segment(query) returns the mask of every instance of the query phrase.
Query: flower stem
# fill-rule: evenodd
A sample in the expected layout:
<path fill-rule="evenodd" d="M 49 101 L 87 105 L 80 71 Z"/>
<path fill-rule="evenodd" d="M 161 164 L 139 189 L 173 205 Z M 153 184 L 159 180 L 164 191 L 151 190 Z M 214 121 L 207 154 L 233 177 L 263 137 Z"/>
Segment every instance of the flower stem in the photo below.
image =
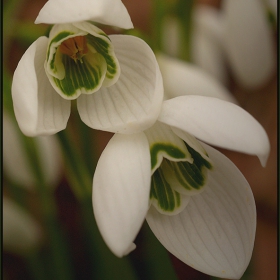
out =
<path fill-rule="evenodd" d="M 34 250 L 27 255 L 26 259 L 28 263 L 29 271 L 31 272 L 33 279 L 44 280 L 48 280 L 49 278 L 48 274 L 46 274 L 45 268 L 40 255 L 38 251 L 36 250 Z"/>
<path fill-rule="evenodd" d="M 95 153 L 94 149 L 86 150 L 89 144 L 94 147 L 93 143 L 85 143 L 85 151 L 82 152 L 75 149 L 75 142 L 73 138 L 73 133 L 68 133 L 67 130 L 59 133 L 59 136 L 67 165 L 68 172 L 67 173 L 69 182 L 79 202 L 81 209 L 85 233 L 86 237 L 85 246 L 88 251 L 88 255 L 90 259 L 91 271 L 95 274 L 91 276 L 96 279 L 136 279 L 135 274 L 130 264 L 129 258 L 118 258 L 112 254 L 103 240 L 100 234 L 94 218 L 92 205 L 91 192 L 92 179 L 91 168 L 95 166 L 96 162 L 92 159 L 85 160 L 81 155 L 86 155 L 88 158 L 91 154 L 94 158 Z M 91 137 L 90 130 L 86 131 L 87 128 L 78 126 L 74 127 L 79 131 L 83 130 L 81 137 L 87 137 L 88 141 Z M 81 143 L 81 139 L 74 139 L 80 143 Z"/>
<path fill-rule="evenodd" d="M 71 140 L 71 135 L 65 130 L 57 134 L 60 141 L 64 156 L 65 160 L 67 176 L 72 189 L 77 199 L 80 201 L 87 197 L 91 197 L 91 192 L 92 182 L 91 180 L 92 176 L 89 172 L 84 160 L 80 155 L 75 147 L 76 147 L 75 143 Z"/>
<path fill-rule="evenodd" d="M 176 14 L 180 23 L 180 30 L 182 35 L 180 39 L 181 43 L 180 45 L 180 49 L 179 58 L 186 61 L 190 61 L 191 55 L 191 47 L 192 17 L 192 13 L 194 4 L 194 0 L 178 0 L 178 2 L 176 6 Z"/>
<path fill-rule="evenodd" d="M 51 267 L 52 279 L 73 279 L 72 266 L 69 258 L 70 254 L 69 254 L 66 240 L 61 228 L 61 226 L 57 218 L 56 204 L 54 199 L 53 192 L 51 187 L 47 185 L 44 174 L 43 174 L 40 161 L 38 155 L 34 141 L 32 138 L 23 137 L 26 150 L 29 159 L 37 182 L 37 190 L 39 197 L 43 220 L 48 236 L 49 240 L 50 258 L 48 261 L 52 264 Z"/>

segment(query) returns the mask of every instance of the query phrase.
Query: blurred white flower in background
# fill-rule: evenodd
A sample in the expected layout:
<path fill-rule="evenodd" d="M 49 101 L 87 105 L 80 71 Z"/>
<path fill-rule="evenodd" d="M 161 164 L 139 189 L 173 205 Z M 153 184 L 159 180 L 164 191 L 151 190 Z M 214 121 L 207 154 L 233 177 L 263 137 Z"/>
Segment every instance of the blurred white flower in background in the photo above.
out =
<path fill-rule="evenodd" d="M 218 10 L 206 5 L 197 5 L 194 10 L 194 21 L 192 46 L 193 62 L 210 73 L 225 85 L 228 81 L 228 68 L 231 70 L 237 82 L 242 86 L 248 88 L 255 88 L 260 86 L 269 80 L 276 68 L 276 52 L 274 40 L 273 25 L 269 22 L 268 9 L 276 17 L 277 1 L 273 0 L 269 1 L 253 0 L 223 0 L 221 4 L 221 9 Z"/>
<path fill-rule="evenodd" d="M 220 10 L 207 5 L 198 4 L 194 6 L 192 17 L 191 42 L 191 54 L 190 61 L 198 66 L 210 74 L 224 85 L 228 85 L 229 79 L 229 70 L 237 81 L 241 86 L 248 88 L 255 88 L 260 86 L 267 82 L 274 72 L 276 68 L 276 51 L 273 24 L 270 22 L 269 13 L 277 20 L 277 0 L 268 0 L 264 1 L 260 0 L 222 0 Z M 180 37 L 180 26 L 177 18 L 172 16 L 165 16 L 163 30 L 164 30 L 162 42 L 164 53 L 178 58 L 180 45 L 182 44 Z"/>
<path fill-rule="evenodd" d="M 42 239 L 42 232 L 40 226 L 32 216 L 10 199 L 4 196 L 3 199 L 3 250 L 18 255 L 25 255 L 37 246 L 39 246 L 40 242 Z"/>
<path fill-rule="evenodd" d="M 9 114 L 4 111 L 3 114 L 3 166 L 4 174 L 8 177 L 10 181 L 29 190 L 35 190 L 36 183 L 36 178 L 30 164 L 26 148 L 21 138 L 23 137 L 16 123 Z M 37 150 L 39 159 L 41 164 L 42 171 L 45 177 L 46 183 L 50 188 L 56 187 L 62 174 L 62 156 L 58 141 L 56 136 L 42 136 L 34 138 L 35 147 L 33 148 Z"/>
<path fill-rule="evenodd" d="M 191 95 L 196 95 L 214 97 L 227 101 L 234 103 L 238 103 L 235 99 L 225 86 L 224 86 L 210 74 L 205 71 L 201 68 L 193 64 L 185 62 L 181 60 L 166 55 L 162 54 L 157 55 L 157 58 L 163 78 L 164 89 L 165 99 L 170 99 L 178 96 Z"/>

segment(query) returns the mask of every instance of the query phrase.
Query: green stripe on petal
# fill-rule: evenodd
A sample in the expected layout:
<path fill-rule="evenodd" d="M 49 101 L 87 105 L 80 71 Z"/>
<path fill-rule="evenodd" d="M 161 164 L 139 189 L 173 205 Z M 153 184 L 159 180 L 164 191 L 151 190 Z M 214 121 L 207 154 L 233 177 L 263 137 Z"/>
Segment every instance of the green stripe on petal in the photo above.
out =
<path fill-rule="evenodd" d="M 64 65 L 65 71 L 65 77 L 61 80 L 56 78 L 52 76 L 49 76 L 51 82 L 53 86 L 56 90 L 63 98 L 68 99 L 73 99 L 77 98 L 81 94 L 90 94 L 96 91 L 100 88 L 105 77 L 106 71 L 106 63 L 104 59 L 100 54 L 90 52 L 82 58 L 82 61 L 75 62 L 73 59 L 66 55 L 62 55 L 62 61 Z"/>
<path fill-rule="evenodd" d="M 156 143 L 150 148 L 151 160 L 151 165 L 152 169 L 154 169 L 158 162 L 158 154 L 161 153 L 168 155 L 174 159 L 184 159 L 186 158 L 186 154 L 177 147 L 171 144 L 167 143 Z"/>
<path fill-rule="evenodd" d="M 103 56 L 106 61 L 107 65 L 106 82 L 106 86 L 111 85 L 112 85 L 110 81 L 115 81 L 115 77 L 117 76 L 118 78 L 120 70 L 120 69 L 118 61 L 114 53 L 112 44 L 108 42 L 110 41 L 108 37 L 107 36 L 99 37 L 95 37 L 91 35 L 87 35 L 86 37 L 87 37 L 88 44 L 92 46 L 95 50 Z"/>
<path fill-rule="evenodd" d="M 180 139 L 177 135 L 173 133 L 169 126 L 158 122 L 156 122 L 153 126 L 145 131 L 145 133 L 149 142 L 150 148 L 151 160 L 152 174 L 161 164 L 163 157 L 172 161 L 187 161 L 192 162 L 193 160 L 183 140 Z"/>
<path fill-rule="evenodd" d="M 88 33 L 83 30 L 78 29 L 78 28 L 71 24 L 57 24 L 59 25 L 54 25 L 50 32 L 50 34 L 48 48 L 46 56 L 46 71 L 48 75 L 49 76 L 53 76 L 59 79 L 63 79 L 65 74 L 65 71 L 64 66 L 62 62 L 62 57 L 58 49 L 62 42 L 70 38 L 78 36 L 84 36 Z"/>
<path fill-rule="evenodd" d="M 177 162 L 167 161 L 167 163 L 162 164 L 162 168 L 166 175 L 166 178 L 170 185 L 178 192 L 187 195 L 193 195 L 198 193 L 202 191 L 204 186 L 206 185 L 207 180 L 207 176 L 208 170 L 212 168 L 212 165 L 206 160 L 196 151 L 186 144 L 186 145 L 194 160 L 193 163 L 185 162 Z"/>
<path fill-rule="evenodd" d="M 153 205 L 160 213 L 170 215 L 178 214 L 180 212 L 185 208 L 189 200 L 189 197 L 181 194 L 174 190 L 170 185 L 165 178 L 165 174 L 161 168 L 159 168 L 153 173 L 152 178 L 150 196 Z"/>
<path fill-rule="evenodd" d="M 200 169 L 204 166 L 208 169 L 210 169 L 212 168 L 212 164 L 203 157 L 202 157 L 200 153 L 199 153 L 188 145 L 189 144 L 185 143 L 187 147 L 188 150 L 192 156 L 194 160 L 195 165 Z"/>
<path fill-rule="evenodd" d="M 179 129 L 174 127 L 170 127 L 172 131 L 186 143 L 188 147 L 192 148 L 194 150 L 200 154 L 200 156 L 210 163 L 211 163 L 211 160 L 207 154 L 206 150 L 205 150 L 201 144 L 195 137 L 188 133 Z"/>
<path fill-rule="evenodd" d="M 87 21 L 83 21 L 85 22 L 74 23 L 75 26 L 82 30 L 86 31 L 89 34 L 86 36 L 89 47 L 90 46 L 96 51 L 102 55 L 106 61 L 107 65 L 107 71 L 106 76 L 102 85 L 107 87 L 112 85 L 118 80 L 120 73 L 120 68 L 119 63 L 114 51 L 114 47 L 110 39 L 102 30 L 95 26 L 93 22 Z"/>
<path fill-rule="evenodd" d="M 57 35 L 50 41 L 47 53 L 48 64 L 49 64 L 51 70 L 55 73 L 57 73 L 57 70 L 55 62 L 56 58 L 56 56 L 57 52 L 52 51 L 52 55 L 53 54 L 50 58 L 50 55 L 52 48 L 58 48 L 56 47 L 59 45 L 61 44 L 59 43 L 71 37 L 69 36 L 74 34 L 74 33 L 66 31 L 65 31 L 63 32 L 62 32 Z M 55 47 L 54 46 L 55 44 Z"/>

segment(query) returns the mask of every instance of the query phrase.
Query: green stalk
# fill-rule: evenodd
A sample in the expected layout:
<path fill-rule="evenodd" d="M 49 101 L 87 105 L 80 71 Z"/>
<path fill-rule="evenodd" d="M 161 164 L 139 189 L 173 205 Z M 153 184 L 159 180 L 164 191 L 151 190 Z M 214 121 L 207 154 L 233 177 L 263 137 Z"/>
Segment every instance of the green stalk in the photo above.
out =
<path fill-rule="evenodd" d="M 49 278 L 45 270 L 46 270 L 44 266 L 41 258 L 40 253 L 36 248 L 35 250 L 29 253 L 26 257 L 27 263 L 29 270 L 31 273 L 34 280 L 48 280 Z"/>
<path fill-rule="evenodd" d="M 132 252 L 131 254 L 132 262 L 140 277 L 140 279 L 151 280 L 162 280 L 160 279 L 176 280 L 178 279 L 171 261 L 167 251 L 159 242 L 155 236 L 150 229 L 147 223 L 145 221 L 137 238 L 137 246 L 141 246 L 137 253 Z"/>
<path fill-rule="evenodd" d="M 153 41 L 152 39 L 153 44 L 152 47 L 155 53 L 156 52 L 162 50 L 162 38 L 164 30 L 163 29 L 163 24 L 165 16 L 168 12 L 170 12 L 171 7 L 169 1 L 156 0 L 152 0 L 152 35 Z"/>
<path fill-rule="evenodd" d="M 32 138 L 23 137 L 26 150 L 29 159 L 37 181 L 37 191 L 39 196 L 40 204 L 42 212 L 43 220 L 48 236 L 49 240 L 50 258 L 48 261 L 51 265 L 50 270 L 52 274 L 52 279 L 73 279 L 72 266 L 69 257 L 69 253 L 66 240 L 64 235 L 61 229 L 61 225 L 57 219 L 57 215 L 56 206 L 52 190 L 47 184 L 45 178 L 44 174 L 42 172 L 41 164 L 38 155 L 34 141 Z"/>
<path fill-rule="evenodd" d="M 24 3 L 24 1 L 18 0 L 8 0 L 10 1 L 6 1 L 4 6 L 3 13 L 3 39 L 4 37 L 3 44 L 3 58 L 7 57 L 6 53 L 9 49 L 10 44 L 11 40 L 10 40 L 13 33 L 15 29 L 17 22 L 16 17 L 21 8 Z"/>
<path fill-rule="evenodd" d="M 83 215 L 85 229 L 85 233 L 87 237 L 86 242 L 90 249 L 88 254 L 91 259 L 91 268 L 92 266 L 93 279 L 125 279 L 134 280 L 138 279 L 132 266 L 129 257 L 118 258 L 111 252 L 103 240 L 96 223 L 94 218 L 92 206 L 92 202 L 91 198 L 87 198 L 81 203 L 81 207 Z"/>
<path fill-rule="evenodd" d="M 194 0 L 178 0 L 178 2 L 175 9 L 180 25 L 181 40 L 179 58 L 186 61 L 190 61 L 191 55 L 191 46 L 192 24 L 192 13 L 194 5 Z"/>
<path fill-rule="evenodd" d="M 100 234 L 94 218 L 92 206 L 91 192 L 92 182 L 92 176 L 89 171 L 86 161 L 82 158 L 80 153 L 74 148 L 75 146 L 73 139 L 72 140 L 73 134 L 68 134 L 66 130 L 58 134 L 61 142 L 67 164 L 68 174 L 69 175 L 68 180 L 80 203 L 86 237 L 85 237 L 87 252 L 90 259 L 92 275 L 93 279 L 136 279 L 135 274 L 131 266 L 128 258 L 124 258 L 120 259 L 113 255 L 104 242 Z M 90 165 L 94 165 L 94 162 L 91 162 Z M 88 157 L 91 154 L 86 153 Z M 94 154 L 94 150 L 90 152 Z M 82 137 L 86 135 L 81 134 Z"/>
<path fill-rule="evenodd" d="M 66 168 L 67 175 L 73 191 L 79 201 L 83 200 L 84 198 L 91 197 L 92 185 L 92 176 L 89 172 L 84 159 L 80 155 L 77 150 L 77 145 L 72 141 L 71 137 L 67 129 L 57 134 L 57 135 L 61 143 L 61 148 L 62 148 L 65 160 Z"/>

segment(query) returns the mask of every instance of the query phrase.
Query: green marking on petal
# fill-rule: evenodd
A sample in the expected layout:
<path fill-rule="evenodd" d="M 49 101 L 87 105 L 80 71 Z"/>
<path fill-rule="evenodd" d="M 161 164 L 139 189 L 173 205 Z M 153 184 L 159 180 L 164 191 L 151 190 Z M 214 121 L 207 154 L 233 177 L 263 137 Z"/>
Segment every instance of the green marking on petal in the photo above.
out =
<path fill-rule="evenodd" d="M 152 169 L 156 166 L 158 159 L 158 155 L 160 152 L 164 152 L 165 153 L 171 157 L 175 159 L 184 159 L 186 158 L 186 154 L 179 149 L 179 148 L 175 146 L 170 144 L 161 143 L 157 143 L 153 145 L 152 145 L 150 149 L 151 159 L 151 165 Z"/>
<path fill-rule="evenodd" d="M 170 183 L 173 179 L 173 183 L 175 180 L 174 188 L 180 193 L 181 187 L 189 191 L 202 189 L 206 184 L 207 176 L 208 169 L 212 169 L 212 165 L 197 152 L 185 143 L 193 159 L 193 163 L 185 162 L 176 162 L 168 161 L 168 167 L 166 168 L 170 168 L 173 170 L 168 172 L 170 178 L 167 177 L 167 181 L 169 179 Z"/>
<path fill-rule="evenodd" d="M 173 170 L 178 181 L 181 186 L 188 190 L 195 189 L 199 189 L 204 185 L 206 177 L 203 173 L 203 170 L 199 170 L 195 164 L 191 164 L 187 162 L 170 162 L 171 167 Z"/>
<path fill-rule="evenodd" d="M 184 144 L 188 147 L 187 148 L 194 160 L 194 162 L 200 170 L 203 166 L 204 166 L 209 169 L 212 169 L 212 167 L 211 163 L 201 156 L 200 153 L 199 153 L 192 148 L 186 143 Z M 207 153 L 206 154 L 208 157 Z"/>
<path fill-rule="evenodd" d="M 165 212 L 173 212 L 177 207 L 178 209 L 181 205 L 181 195 L 177 192 L 171 188 L 171 187 L 167 181 L 164 176 L 164 174 L 160 168 L 156 170 L 152 176 L 152 179 L 150 195 L 150 199 L 155 200 L 157 201 L 156 206 Z"/>
<path fill-rule="evenodd" d="M 108 36 L 104 33 L 100 34 L 98 34 L 103 36 L 104 38 L 100 37 L 96 37 L 90 34 L 87 35 L 87 40 L 89 44 L 90 45 L 99 53 L 103 56 L 106 61 L 107 65 L 107 69 L 106 78 L 111 80 L 115 78 L 115 76 L 119 74 L 119 66 L 118 61 L 114 53 L 113 47 Z"/>
<path fill-rule="evenodd" d="M 47 60 L 51 70 L 55 73 L 57 73 L 56 62 L 55 64 L 56 56 L 57 52 L 55 51 L 54 50 L 53 55 L 54 56 L 50 57 L 51 49 L 53 46 L 53 44 L 57 45 L 58 43 L 64 39 L 65 39 L 71 35 L 75 34 L 72 32 L 66 31 L 62 31 L 64 32 L 61 32 L 54 37 L 49 44 L 48 50 L 47 53 Z"/>
<path fill-rule="evenodd" d="M 50 77 L 53 82 L 52 84 L 60 94 L 67 99 L 73 99 L 77 97 L 82 93 L 89 94 L 94 92 L 100 88 L 104 79 L 106 71 L 106 63 L 103 57 L 97 53 L 89 53 L 80 61 L 76 62 L 71 58 L 67 55 L 62 54 L 62 61 L 64 65 L 65 71 L 65 77 L 61 80 L 54 77 Z"/>

